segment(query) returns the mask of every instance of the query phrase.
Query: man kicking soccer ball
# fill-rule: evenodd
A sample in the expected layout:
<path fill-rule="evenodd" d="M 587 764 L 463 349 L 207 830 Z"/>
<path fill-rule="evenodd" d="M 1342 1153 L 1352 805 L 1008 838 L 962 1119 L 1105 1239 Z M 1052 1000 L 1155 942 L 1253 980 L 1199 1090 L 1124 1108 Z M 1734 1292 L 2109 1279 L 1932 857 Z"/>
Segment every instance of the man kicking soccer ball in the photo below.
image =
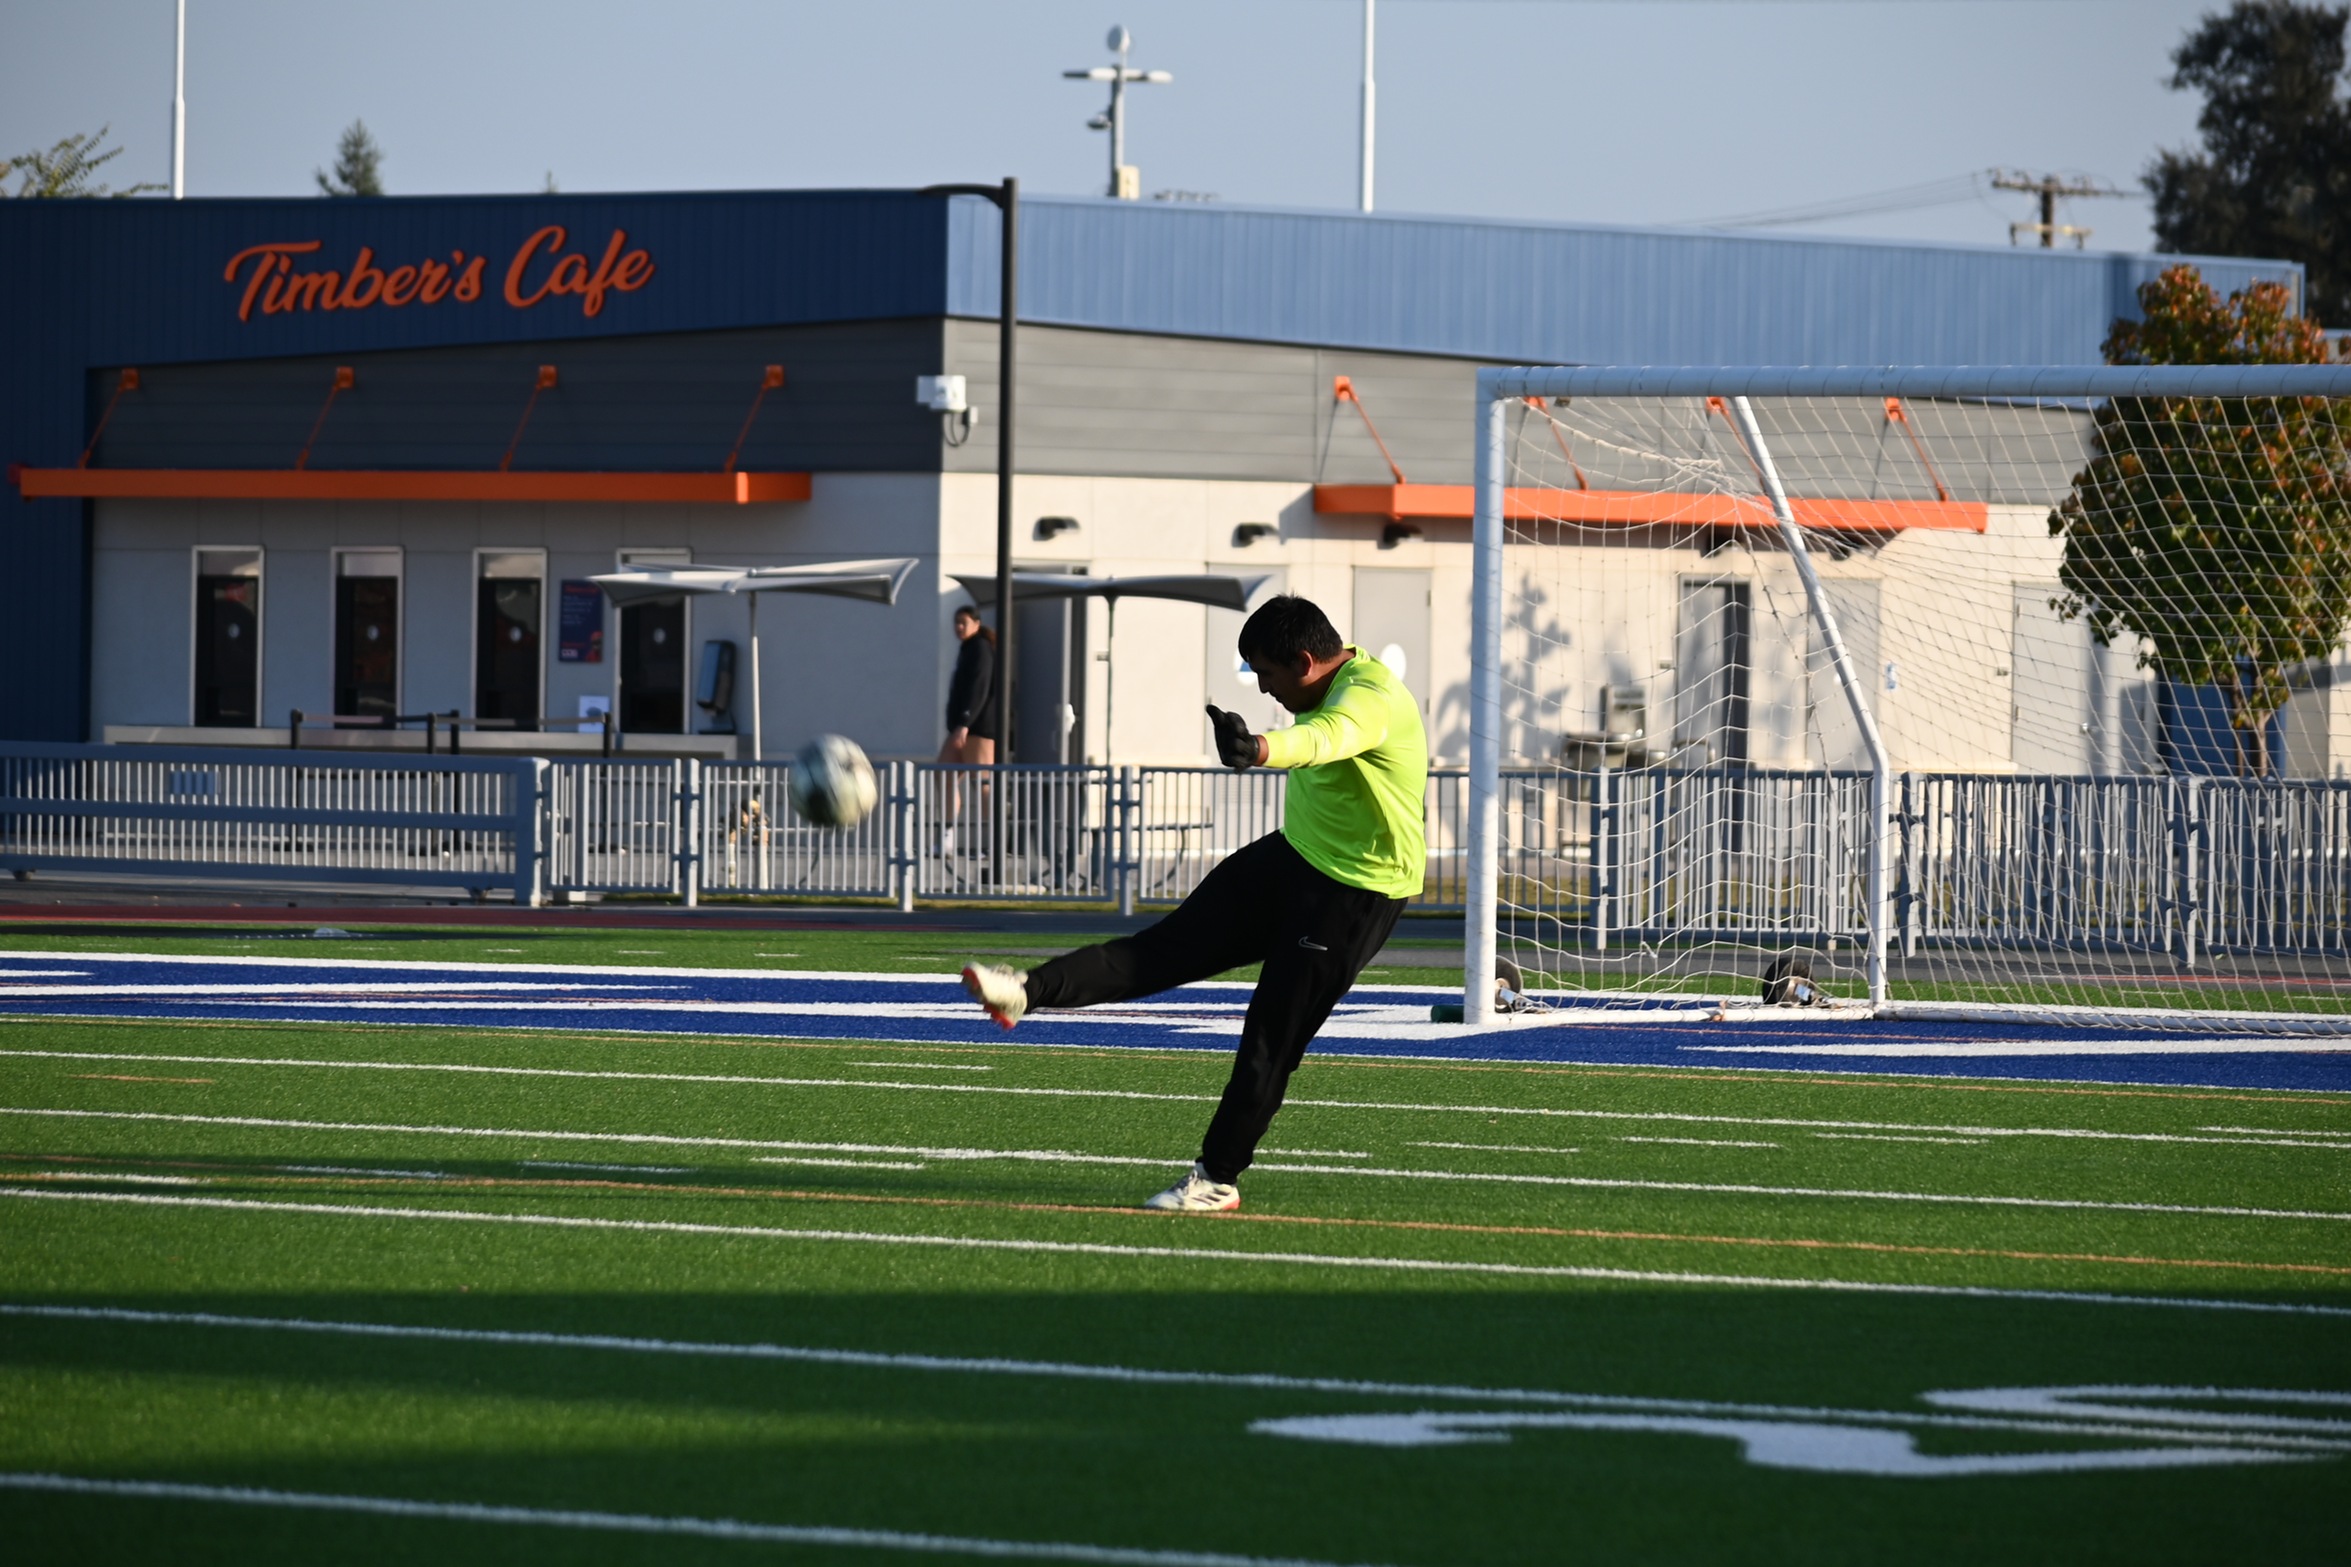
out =
<path fill-rule="evenodd" d="M 1146 1208 L 1192 1212 L 1231 1210 L 1241 1205 L 1235 1181 L 1251 1162 L 1313 1035 L 1392 931 L 1406 900 L 1422 891 L 1427 743 L 1415 699 L 1386 665 L 1343 642 L 1322 611 L 1307 599 L 1278 595 L 1249 617 L 1237 642 L 1264 692 L 1300 718 L 1292 728 L 1257 736 L 1239 714 L 1207 708 L 1227 766 L 1291 768 L 1283 828 L 1222 861 L 1175 912 L 1134 936 L 1074 951 L 1026 973 L 1004 965 L 973 963 L 962 970 L 965 988 L 1007 1029 L 1032 1009 L 1078 1007 L 1146 996 L 1256 961 L 1264 965 L 1246 1015 L 1232 1073 L 1189 1175 L 1146 1201 Z"/>

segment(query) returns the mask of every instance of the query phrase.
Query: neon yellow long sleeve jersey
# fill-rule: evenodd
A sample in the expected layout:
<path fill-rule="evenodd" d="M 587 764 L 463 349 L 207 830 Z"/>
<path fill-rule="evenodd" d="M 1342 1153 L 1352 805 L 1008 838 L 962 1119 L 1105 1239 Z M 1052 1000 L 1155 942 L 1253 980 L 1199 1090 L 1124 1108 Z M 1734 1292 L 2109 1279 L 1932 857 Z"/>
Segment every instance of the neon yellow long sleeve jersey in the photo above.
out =
<path fill-rule="evenodd" d="M 1401 899 L 1422 891 L 1425 859 L 1424 808 L 1428 762 L 1426 734 L 1414 696 L 1388 667 L 1351 645 L 1351 657 L 1336 673 L 1322 703 L 1287 729 L 1266 733 L 1267 765 L 1289 769 L 1283 834 L 1305 859 L 1337 882 Z"/>

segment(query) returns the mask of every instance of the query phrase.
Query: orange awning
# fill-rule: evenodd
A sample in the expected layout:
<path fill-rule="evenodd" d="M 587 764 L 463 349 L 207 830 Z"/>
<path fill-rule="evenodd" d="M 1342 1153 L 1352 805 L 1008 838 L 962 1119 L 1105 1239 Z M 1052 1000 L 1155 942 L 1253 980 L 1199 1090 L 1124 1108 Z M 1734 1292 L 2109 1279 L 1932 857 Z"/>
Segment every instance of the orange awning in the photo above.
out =
<path fill-rule="evenodd" d="M 1505 516 L 1510 521 L 1632 526 L 1773 527 L 1776 521 L 1761 499 L 1715 494 L 1512 488 L 1505 491 Z M 1809 529 L 1852 532 L 1890 532 L 1917 529 L 1985 532 L 1989 508 L 1977 502 L 1792 498 L 1790 504 L 1798 522 Z M 1472 486 L 1404 483 L 1391 485 L 1316 485 L 1314 510 L 1319 514 L 1368 516 L 1391 520 L 1471 520 L 1475 512 Z"/>
<path fill-rule="evenodd" d="M 293 470 L 26 468 L 14 474 L 23 497 L 373 501 L 590 502 L 665 502 L 735 504 L 807 501 L 811 496 L 812 477 L 806 472 L 730 473 Z"/>

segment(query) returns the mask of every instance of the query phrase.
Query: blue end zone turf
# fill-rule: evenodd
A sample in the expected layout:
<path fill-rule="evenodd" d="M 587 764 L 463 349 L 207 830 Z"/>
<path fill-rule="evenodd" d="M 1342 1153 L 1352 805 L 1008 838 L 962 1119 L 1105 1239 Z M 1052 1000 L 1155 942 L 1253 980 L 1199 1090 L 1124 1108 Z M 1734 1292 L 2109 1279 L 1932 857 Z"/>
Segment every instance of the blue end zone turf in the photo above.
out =
<path fill-rule="evenodd" d="M 783 972 L 0 952 L 0 1011 L 13 1015 L 389 1023 L 851 1040 L 1022 1044 L 1227 1051 L 1240 1031 L 1250 987 L 1207 982 L 1134 1004 L 1034 1014 L 1009 1037 L 986 1019 L 951 976 Z M 2351 1092 L 2351 1038 L 1834 1018 L 1799 1011 L 1716 1024 L 1688 1007 L 1627 1006 L 1560 1020 L 1525 1019 L 1479 1032 L 1428 1021 L 1430 1003 L 1459 995 L 1433 986 L 1359 986 L 1334 1013 L 1314 1046 L 1318 1052 L 1501 1062 L 1731 1067 Z"/>

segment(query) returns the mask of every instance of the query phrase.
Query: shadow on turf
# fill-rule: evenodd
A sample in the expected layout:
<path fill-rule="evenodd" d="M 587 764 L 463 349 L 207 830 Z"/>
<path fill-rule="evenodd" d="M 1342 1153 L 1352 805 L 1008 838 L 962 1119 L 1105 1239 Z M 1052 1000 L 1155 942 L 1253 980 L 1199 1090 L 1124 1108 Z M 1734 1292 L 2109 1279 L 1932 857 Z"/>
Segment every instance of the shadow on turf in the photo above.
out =
<path fill-rule="evenodd" d="M 1504 1444 L 1393 1452 L 1247 1435 L 1252 1419 L 1418 1406 L 1415 1398 L 1186 1387 L 545 1347 L 380 1339 L 223 1327 L 0 1317 L 0 1384 L 35 1400 L 5 1434 L 6 1466 L 337 1492 L 1396 1562 L 1550 1560 L 1571 1536 L 1581 1560 L 2126 1560 L 2323 1559 L 2339 1516 L 2343 1461 L 2269 1469 L 1915 1482 L 1757 1470 L 1719 1439 L 1527 1432 Z M 414 1250 L 418 1287 L 394 1291 L 44 1293 L 37 1304 L 845 1349 L 1908 1410 L 1925 1389 L 2099 1382 L 2299 1386 L 2345 1381 L 2338 1327 L 2282 1320 L 2231 1324 L 2154 1310 L 2130 1317 L 2050 1303 L 1769 1295 L 1697 1290 L 1436 1287 L 1180 1292 L 1001 1290 L 832 1292 L 796 1290 L 781 1259 L 766 1287 L 492 1292 L 456 1240 Z M 713 1559 L 724 1548 L 521 1529 L 292 1518 L 222 1507 L 0 1496 L 17 1543 L 48 1541 L 25 1560 L 312 1558 Z M 1213 1489 L 1168 1484 L 1170 1461 L 1216 1463 Z"/>

